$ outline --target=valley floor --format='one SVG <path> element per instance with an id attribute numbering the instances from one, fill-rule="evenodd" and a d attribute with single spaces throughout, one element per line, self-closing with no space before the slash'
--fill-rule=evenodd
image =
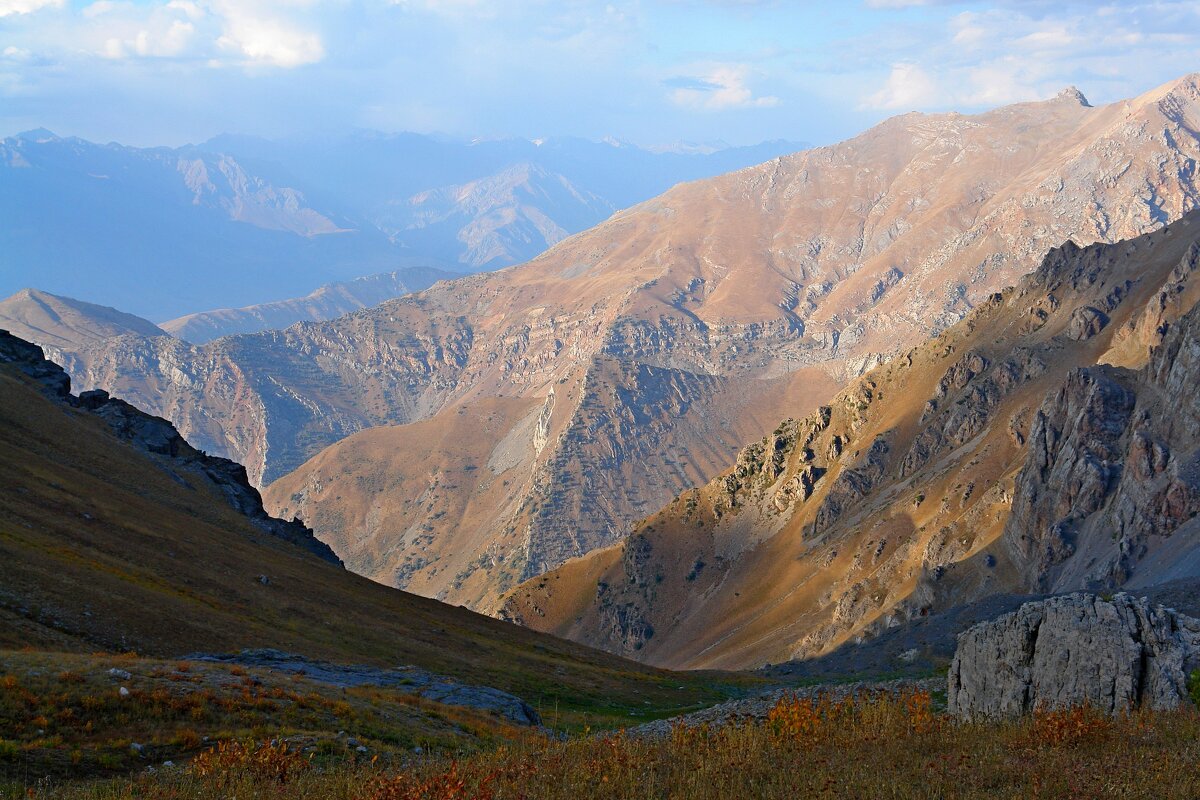
<path id="1" fill-rule="evenodd" d="M 1194 710 L 1166 713 L 1136 713 L 1114 719 L 1083 709 L 1048 712 L 1014 722 L 957 722 L 939 712 L 936 694 L 916 682 L 854 696 L 815 693 L 782 695 L 764 716 L 737 718 L 726 716 L 711 725 L 676 725 L 632 733 L 582 735 L 568 740 L 531 735 L 444 755 L 415 754 L 403 762 L 345 755 L 338 760 L 309 756 L 273 744 L 227 744 L 201 751 L 191 762 L 134 777 L 81 784 L 10 784 L 12 797 L 117 800 L 136 797 L 181 800 L 234 797 L 244 800 L 461 800 L 624 798 L 906 798 L 1196 798 L 1200 793 L 1200 714 Z"/>

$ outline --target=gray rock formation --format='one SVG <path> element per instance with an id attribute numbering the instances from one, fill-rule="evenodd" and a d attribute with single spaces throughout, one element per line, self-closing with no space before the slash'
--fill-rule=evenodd
<path id="1" fill-rule="evenodd" d="M 1053 593 L 1075 590 L 1106 591 L 1125 587 L 1138 589 L 1195 573 L 1182 570 L 1182 557 L 1195 548 L 1195 531 L 1188 526 L 1200 512 L 1200 407 L 1191 399 L 1200 370 L 1200 308 L 1195 308 L 1170 324 L 1160 323 L 1165 333 L 1146 366 L 1138 371 L 1102 366 L 1075 370 L 1045 401 L 1032 420 L 1026 464 L 1016 479 L 1013 504 L 1003 541 L 1031 591 Z"/>
<path id="2" fill-rule="evenodd" d="M 1027 603 L 1016 611 L 974 626 L 962 634 L 949 672 L 948 709 L 959 717 L 1009 717 L 1028 713 L 1039 707 L 1060 708 L 1086 704 L 1105 713 L 1117 713 L 1140 707 L 1164 711 L 1188 703 L 1188 673 L 1200 666 L 1200 620 L 1122 593 L 1108 600 L 1083 592 Z"/>
<path id="3" fill-rule="evenodd" d="M 69 405 L 95 415 L 105 421 L 115 435 L 145 453 L 162 459 L 161 464 L 179 481 L 187 483 L 182 474 L 193 475 L 212 484 L 235 510 L 241 513 L 264 532 L 287 541 L 327 561 L 342 566 L 342 562 L 327 545 L 315 538 L 312 531 L 298 520 L 285 521 L 266 514 L 260 493 L 249 483 L 245 467 L 228 459 L 212 456 L 191 446 L 167 420 L 144 413 L 135 407 L 100 390 L 82 392 L 78 397 L 72 396 L 70 378 L 60 366 L 45 359 L 41 348 L 0 329 L 0 364 L 10 364 L 43 386 L 48 395 Z"/>
<path id="4" fill-rule="evenodd" d="M 537 712 L 520 698 L 494 688 L 467 684 L 410 665 L 388 670 L 361 665 L 338 665 L 272 649 L 253 649 L 226 655 L 195 654 L 186 656 L 187 660 L 238 664 L 300 674 L 309 679 L 339 687 L 382 686 L 407 692 L 438 703 L 471 708 L 494 714 L 511 723 L 523 726 L 538 726 L 542 722 Z"/>

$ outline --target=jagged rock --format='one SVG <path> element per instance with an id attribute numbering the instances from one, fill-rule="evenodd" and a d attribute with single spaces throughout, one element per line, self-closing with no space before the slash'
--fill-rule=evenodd
<path id="1" fill-rule="evenodd" d="M 1086 306 L 1078 309 L 1073 313 L 1067 328 L 1067 335 L 1071 340 L 1082 341 L 1094 337 L 1108 324 L 1109 318 L 1105 313 L 1091 306 Z"/>
<path id="2" fill-rule="evenodd" d="M 60 366 L 45 359 L 41 348 L 13 335 L 6 330 L 0 330 L 0 363 L 12 364 L 25 374 L 44 386 L 48 394 L 57 398 L 65 398 L 70 396 L 71 379 Z"/>
<path id="3" fill-rule="evenodd" d="M 313 659 L 272 649 L 251 649 L 235 654 L 190 654 L 184 660 L 215 662 L 270 669 L 302 675 L 308 679 L 340 687 L 382 686 L 414 694 L 426 699 L 447 705 L 462 706 L 492 713 L 515 725 L 538 726 L 542 722 L 537 712 L 520 698 L 494 688 L 467 684 L 412 666 L 404 666 L 389 670 L 361 665 L 341 665 Z"/>
<path id="4" fill-rule="evenodd" d="M 1174 322 L 1147 365 L 1137 372 L 1104 366 L 1076 370 L 1044 402 L 1032 421 L 1025 465 L 1017 477 L 1012 512 L 1005 529 L 1004 543 L 1031 591 L 1105 590 L 1123 587 L 1157 547 L 1186 547 L 1185 542 L 1171 543 L 1176 531 L 1200 512 L 1200 411 L 1194 403 L 1180 401 L 1191 396 L 1200 368 L 1200 311 L 1197 307 Z M 1141 576 L 1140 585 L 1150 585 L 1151 576 Z M 1150 568 L 1161 572 L 1170 565 L 1160 564 Z"/>
<path id="5" fill-rule="evenodd" d="M 1028 603 L 1002 617 L 976 625 L 962 634 L 949 672 L 948 709 L 959 717 L 1005 717 L 1028 713 L 1038 708 L 1060 708 L 1085 704 L 1109 714 L 1141 707 L 1165 711 L 1189 703 L 1187 674 L 1200 665 L 1200 621 L 1122 593 L 1108 601 L 1091 594 L 1078 593 Z"/>
<path id="6" fill-rule="evenodd" d="M 948 370 L 939 383 L 936 396 L 940 398 L 944 397 L 953 390 L 962 390 L 977 375 L 983 372 L 989 365 L 989 360 L 982 354 L 975 352 L 970 352 L 965 355 Z"/>

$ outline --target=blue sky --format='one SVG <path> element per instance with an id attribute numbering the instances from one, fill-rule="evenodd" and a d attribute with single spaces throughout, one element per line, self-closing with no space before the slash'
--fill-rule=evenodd
<path id="1" fill-rule="evenodd" d="M 353 128 L 447 133 L 456 136 L 610 136 L 646 145 L 723 140 L 738 144 L 778 138 L 824 143 L 852 135 L 886 116 L 912 110 L 971 110 L 1049 96 L 1074 83 L 1096 104 L 1128 96 L 1200 68 L 1200 2 L 1115 3 L 1027 0 L 958 3 L 951 0 L 846 0 L 842 3 L 769 0 L 93 0 L 0 0 L 0 134 L 43 125 L 64 134 L 136 144 L 178 144 L 228 132 L 277 136 L 335 134 Z"/>

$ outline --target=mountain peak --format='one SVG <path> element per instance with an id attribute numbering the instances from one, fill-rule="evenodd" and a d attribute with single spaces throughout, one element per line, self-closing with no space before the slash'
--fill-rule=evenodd
<path id="1" fill-rule="evenodd" d="M 1056 99 L 1069 100 L 1076 102 L 1083 107 L 1092 107 L 1085 95 L 1076 87 L 1072 85 L 1065 88 L 1056 96 Z"/>
<path id="2" fill-rule="evenodd" d="M 16 139 L 29 141 L 37 143 L 57 140 L 61 137 L 44 127 L 40 127 L 19 133 L 15 137 Z"/>

